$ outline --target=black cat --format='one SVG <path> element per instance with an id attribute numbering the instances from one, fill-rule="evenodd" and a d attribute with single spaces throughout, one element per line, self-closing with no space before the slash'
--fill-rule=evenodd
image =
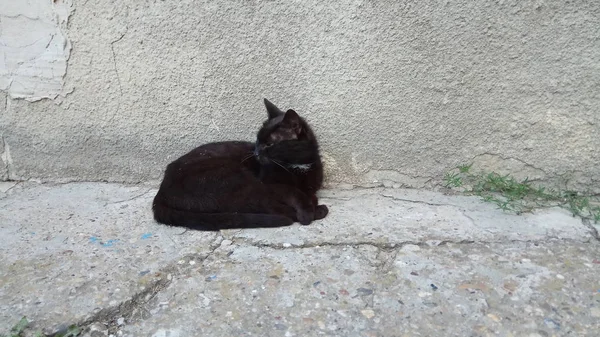
<path id="1" fill-rule="evenodd" d="M 324 205 L 317 205 L 316 192 L 322 187 L 323 171 L 316 137 L 307 123 L 292 110 L 284 112 L 266 99 L 264 101 L 269 117 L 257 134 L 256 143 L 237 141 L 211 143 L 200 146 L 168 165 L 159 190 L 153 202 L 154 219 L 161 223 L 201 230 L 213 230 L 237 228 L 276 227 L 290 225 L 296 221 L 306 225 L 327 215 L 329 209 Z"/>

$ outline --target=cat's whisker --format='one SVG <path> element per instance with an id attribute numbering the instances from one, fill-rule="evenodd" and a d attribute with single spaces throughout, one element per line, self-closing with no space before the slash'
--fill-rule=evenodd
<path id="1" fill-rule="evenodd" d="M 277 161 L 273 159 L 271 159 L 271 163 L 272 162 L 284 169 L 286 171 L 290 173 L 291 173 L 286 167 Z"/>
<path id="2" fill-rule="evenodd" d="M 242 159 L 241 163 L 242 163 L 251 158 L 257 156 L 253 153 L 250 154 Z"/>

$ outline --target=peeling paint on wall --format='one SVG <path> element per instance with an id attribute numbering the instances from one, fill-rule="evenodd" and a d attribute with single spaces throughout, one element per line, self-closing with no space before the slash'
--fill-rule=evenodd
<path id="1" fill-rule="evenodd" d="M 0 136 L 0 158 L 4 166 L 3 172 L 0 173 L 0 177 L 1 177 L 6 180 L 7 179 L 11 179 L 11 167 L 13 163 L 11 155 L 9 146 L 6 142 L 3 136 Z"/>
<path id="2" fill-rule="evenodd" d="M 71 0 L 20 0 L 18 1 L 0 1 L 0 90 L 6 91 L 11 98 L 18 98 L 35 101 L 45 98 L 54 98 L 63 93 L 64 77 L 67 67 L 67 61 L 70 55 L 71 45 L 66 34 L 67 21 L 72 9 Z"/>

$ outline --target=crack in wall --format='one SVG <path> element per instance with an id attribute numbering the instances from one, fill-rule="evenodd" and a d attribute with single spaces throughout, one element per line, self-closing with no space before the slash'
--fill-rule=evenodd
<path id="1" fill-rule="evenodd" d="M 126 27 L 124 33 L 117 39 L 110 42 L 110 47 L 112 55 L 113 67 L 116 77 L 120 95 L 119 98 L 117 108 L 108 121 L 111 122 L 120 112 L 123 99 L 123 90 L 119 72 L 117 65 L 116 54 L 114 47 L 114 45 L 123 39 L 128 31 L 128 27 Z"/>
<path id="2" fill-rule="evenodd" d="M 513 160 L 518 162 L 522 164 L 526 167 L 542 172 L 544 175 L 548 176 L 548 173 L 543 169 L 535 166 L 519 158 L 514 157 L 510 156 L 504 156 L 500 154 L 489 152 L 485 152 L 481 153 L 474 156 L 469 162 L 473 162 L 474 161 L 478 158 L 486 155 L 499 158 L 505 161 Z"/>

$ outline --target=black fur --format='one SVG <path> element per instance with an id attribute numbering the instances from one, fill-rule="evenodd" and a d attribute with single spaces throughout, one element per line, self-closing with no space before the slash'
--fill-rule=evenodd
<path id="1" fill-rule="evenodd" d="M 168 165 L 162 183 L 153 203 L 154 218 L 161 223 L 195 229 L 213 231 L 221 229 L 288 226 L 297 221 L 305 225 L 327 216 L 328 210 L 325 205 L 318 205 L 316 193 L 322 186 L 323 170 L 316 137 L 306 122 L 291 109 L 284 113 L 265 98 L 265 104 L 269 118 L 258 131 L 256 143 L 236 141 L 211 143 L 200 146 Z"/>

